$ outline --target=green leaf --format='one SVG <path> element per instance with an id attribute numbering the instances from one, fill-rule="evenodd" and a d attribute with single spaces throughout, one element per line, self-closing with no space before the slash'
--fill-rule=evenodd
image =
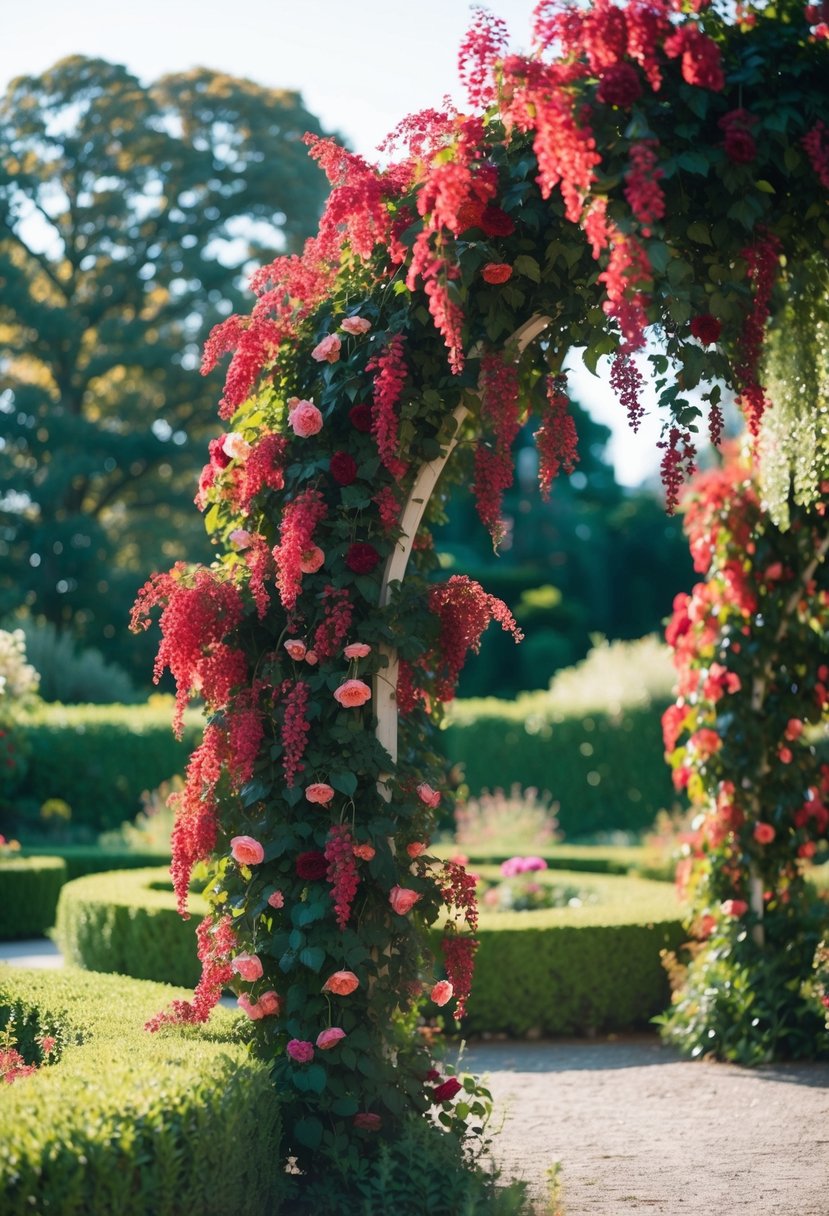
<path id="1" fill-rule="evenodd" d="M 311 1064 L 305 1071 L 307 1087 L 310 1091 L 319 1094 L 323 1092 L 326 1087 L 327 1077 L 325 1068 L 318 1064 Z"/>
<path id="2" fill-rule="evenodd" d="M 690 173 L 707 176 L 710 168 L 710 162 L 708 158 L 704 153 L 696 151 L 688 151 L 680 154 L 677 158 L 677 163 L 680 168 Z"/>
<path id="3" fill-rule="evenodd" d="M 336 772 L 329 774 L 328 779 L 330 784 L 334 789 L 348 797 L 352 797 L 356 792 L 358 783 L 356 775 L 352 772 Z"/>
<path id="4" fill-rule="evenodd" d="M 332 1103 L 331 1108 L 333 1114 L 343 1117 L 349 1117 L 357 1113 L 359 1106 L 357 1099 L 352 1096 L 345 1096 Z"/>
<path id="5" fill-rule="evenodd" d="M 306 1117 L 298 1121 L 293 1127 L 294 1135 L 299 1143 L 313 1150 L 318 1148 L 321 1142 L 323 1131 L 323 1126 L 320 1120 L 312 1117 Z"/>
<path id="6" fill-rule="evenodd" d="M 541 272 L 539 264 L 534 257 L 526 254 L 522 254 L 517 257 L 513 264 L 513 268 L 516 273 L 530 279 L 536 283 L 540 283 L 541 279 Z"/>
<path id="7" fill-rule="evenodd" d="M 703 221 L 695 221 L 689 225 L 687 232 L 688 237 L 695 242 L 709 246 L 713 245 L 712 238 L 708 227 Z"/>
<path id="8" fill-rule="evenodd" d="M 271 790 L 271 786 L 267 784 L 260 779 L 256 779 L 247 783 L 241 788 L 239 796 L 243 806 L 248 807 L 259 801 L 268 795 Z"/>
<path id="9" fill-rule="evenodd" d="M 767 194 L 775 194 L 776 192 L 775 187 L 768 181 L 764 179 L 760 179 L 755 182 L 756 188 L 761 192 Z"/>
<path id="10" fill-rule="evenodd" d="M 299 953 L 299 960 L 305 966 L 315 972 L 319 972 L 325 959 L 326 952 L 321 946 L 304 947 Z"/>

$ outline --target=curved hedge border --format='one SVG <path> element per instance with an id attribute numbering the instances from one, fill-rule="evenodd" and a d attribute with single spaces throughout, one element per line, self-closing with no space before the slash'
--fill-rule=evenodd
<path id="1" fill-rule="evenodd" d="M 93 971 L 115 972 L 135 978 L 194 987 L 201 971 L 196 952 L 195 930 L 199 920 L 207 913 L 207 906 L 201 896 L 190 894 L 191 919 L 184 921 L 178 914 L 168 869 L 155 867 L 90 875 L 66 884 L 61 892 L 57 911 L 56 940 L 67 961 Z"/>
<path id="2" fill-rule="evenodd" d="M 684 938 L 676 895 L 671 885 L 635 878 L 558 870 L 533 876 L 543 882 L 588 887 L 600 897 L 597 905 L 533 912 L 481 914 L 475 982 L 464 1027 L 466 1033 L 551 1034 L 583 1034 L 638 1025 L 664 1009 L 670 1001 L 667 980 L 660 961 L 661 949 L 676 950 Z M 58 908 L 58 941 L 67 958 L 91 969 L 194 984 L 198 975 L 194 935 L 196 918 L 207 909 L 199 897 L 191 897 L 192 919 L 184 923 L 178 916 L 167 873 L 157 869 L 90 876 L 65 885 Z M 487 879 L 499 876 L 498 869 L 478 868 Z"/>
<path id="3" fill-rule="evenodd" d="M 128 851 L 91 845 L 72 845 L 42 846 L 24 845 L 20 851 L 23 857 L 58 856 L 66 863 L 66 882 L 88 874 L 165 865 L 170 864 L 170 851 Z"/>
<path id="4" fill-rule="evenodd" d="M 686 938 L 680 920 L 680 908 L 673 885 L 632 877 L 556 871 L 531 875 L 538 882 L 588 889 L 598 895 L 598 902 L 580 907 L 518 912 L 480 913 L 475 979 L 463 1030 L 470 1034 L 501 1032 L 513 1035 L 575 1035 L 618 1030 L 642 1024 L 667 1007 L 670 998 L 668 982 L 659 955 L 663 949 L 676 950 Z M 501 877 L 497 869 L 479 868 L 484 878 Z"/>
<path id="5" fill-rule="evenodd" d="M 0 967 L 0 1028 L 13 1018 L 18 1047 L 28 1062 L 40 1062 L 39 1034 L 56 1036 L 58 1061 L 4 1089 L 0 1128 L 0 1188 L 3 1216 L 114 1216 L 179 1216 L 184 1207 L 205 1216 L 270 1216 L 279 1211 L 280 1113 L 266 1066 L 253 1060 L 239 1037 L 237 1016 L 224 1010 L 215 1010 L 208 1027 L 170 1030 L 152 1036 L 142 1029 L 144 1021 L 180 993 L 169 987 L 70 971 L 48 973 Z"/>
<path id="6" fill-rule="evenodd" d="M 35 858 L 14 857 L 0 861 L 0 940 L 7 940 L 43 936 L 54 923 L 60 891 L 67 878 L 67 868 L 62 858 L 54 856 L 43 856 Z"/>

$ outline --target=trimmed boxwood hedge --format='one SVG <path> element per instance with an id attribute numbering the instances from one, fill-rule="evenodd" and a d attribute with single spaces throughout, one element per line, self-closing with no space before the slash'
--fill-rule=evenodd
<path id="1" fill-rule="evenodd" d="M 617 1030 L 643 1024 L 669 1004 L 669 988 L 660 957 L 661 949 L 676 950 L 685 939 L 676 892 L 671 885 L 637 878 L 558 871 L 531 875 L 541 883 L 574 886 L 594 892 L 599 902 L 579 907 L 519 912 L 481 912 L 474 984 L 464 1028 L 467 1033 L 499 1032 L 517 1036 L 584 1034 Z M 480 869 L 484 878 L 500 877 L 498 870 Z"/>
<path id="2" fill-rule="evenodd" d="M 684 939 L 675 892 L 671 885 L 634 878 L 567 871 L 534 875 L 539 881 L 591 889 L 599 898 L 595 905 L 535 912 L 481 914 L 475 982 L 464 1031 L 471 1034 L 494 1032 L 523 1035 L 530 1031 L 546 1034 L 583 1034 L 638 1025 L 664 1009 L 669 1001 L 668 984 L 660 962 L 661 949 L 676 949 Z M 196 918 L 207 909 L 199 897 L 191 896 L 192 920 L 180 920 L 166 872 L 160 869 L 91 876 L 66 885 L 60 898 L 57 938 L 67 958 L 88 968 L 192 984 L 198 977 L 194 936 Z M 483 877 L 499 877 L 497 869 L 479 869 Z"/>
<path id="3" fill-rule="evenodd" d="M 0 1212 L 10 1216 L 179 1216 L 184 1209 L 206 1216 L 274 1216 L 280 1209 L 280 1111 L 266 1066 L 249 1055 L 236 1014 L 216 1009 L 207 1027 L 167 1029 L 153 1036 L 143 1030 L 144 1021 L 183 992 L 164 986 L 74 971 L 42 972 L 0 967 L 0 1029 L 11 1019 L 18 1048 L 29 1063 L 42 1063 L 37 1037 L 45 1033 L 57 1037 L 57 1061 L 4 1088 L 0 1128 Z"/>
<path id="4" fill-rule="evenodd" d="M 89 874 L 100 873 L 108 871 L 144 868 L 170 864 L 170 852 L 143 852 L 108 849 L 93 845 L 87 846 L 68 845 L 49 847 L 32 846 L 26 845 L 20 850 L 23 857 L 56 856 L 64 860 L 66 867 L 66 882 Z"/>
<path id="5" fill-rule="evenodd" d="M 522 851 L 544 858 L 549 869 L 623 875 L 633 872 L 638 873 L 647 864 L 648 850 L 642 846 L 618 846 L 566 845 L 548 845 Z M 481 866 L 498 866 L 516 853 L 485 846 L 457 846 L 443 845 L 436 851 L 442 856 L 449 857 L 457 853 L 465 854 L 469 860 L 469 867 L 478 872 Z"/>
<path id="6" fill-rule="evenodd" d="M 61 857 L 45 856 L 34 858 L 16 857 L 0 860 L 0 940 L 18 939 L 43 936 L 54 924 L 59 895 L 67 876 L 67 866 Z"/>
<path id="7" fill-rule="evenodd" d="M 195 927 L 208 909 L 201 896 L 190 894 L 191 919 L 185 921 L 179 916 L 168 871 L 162 867 L 89 875 L 66 884 L 62 889 L 57 909 L 56 940 L 67 961 L 94 971 L 115 972 L 137 978 L 192 987 L 198 980 L 200 969 L 196 953 Z"/>

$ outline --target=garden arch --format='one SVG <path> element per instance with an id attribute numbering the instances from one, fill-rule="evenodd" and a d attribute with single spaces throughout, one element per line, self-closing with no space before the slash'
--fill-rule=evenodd
<path id="1" fill-rule="evenodd" d="M 469 438 L 480 518 L 498 539 L 500 494 L 512 478 L 510 447 L 525 413 L 537 415 L 542 487 L 577 458 L 562 366 L 568 349 L 583 346 L 587 366 L 612 355 L 612 382 L 634 425 L 639 421 L 645 330 L 658 329 L 663 349 L 649 354 L 664 418 L 662 473 L 671 509 L 694 459 L 694 433 L 704 411 L 715 443 L 721 434 L 721 382 L 736 390 L 753 436 L 759 435 L 766 404 L 760 368 L 771 306 L 806 316 L 805 329 L 781 328 L 772 355 L 802 368 L 825 321 L 829 169 L 826 29 L 819 9 L 793 2 L 742 10 L 734 22 L 704 4 L 645 0 L 562 8 L 543 0 L 537 7 L 532 55 L 509 55 L 504 24 L 479 11 L 460 55 L 471 112 L 429 111 L 404 121 L 389 147 L 402 150 L 383 170 L 325 140 L 308 140 L 333 186 L 319 232 L 300 257 L 281 258 L 255 275 L 251 316 L 228 318 L 206 344 L 205 369 L 232 351 L 220 415 L 233 429 L 212 441 L 197 500 L 223 553 L 209 570 L 177 566 L 141 591 L 135 622 L 160 604 L 163 637 L 156 670 L 169 666 L 177 680 L 179 716 L 193 690 L 208 704 L 204 741 L 191 760 L 174 831 L 173 875 L 183 908 L 193 863 L 211 856 L 213 918 L 199 935 L 204 974 L 193 1002 L 172 1011 L 179 1020 L 202 1019 L 227 983 L 234 982 L 285 1099 L 288 1147 L 309 1175 L 347 1170 L 381 1127 L 387 1134 L 436 1103 L 446 1126 L 461 1127 L 471 1109 L 452 1105 L 452 1078 L 435 1085 L 432 1060 L 409 1028 L 423 990 L 462 1013 L 470 982 L 476 920 L 473 880 L 458 866 L 429 859 L 430 824 L 441 795 L 441 769 L 428 744 L 429 727 L 489 620 L 516 631 L 505 607 L 463 577 L 429 587 L 430 541 L 420 519 L 457 438 Z M 811 435 L 814 459 L 822 459 L 814 400 L 793 395 L 775 406 Z M 443 919 L 446 980 L 437 980 L 423 930 Z M 391 685 L 401 717 L 401 747 L 388 698 Z"/>

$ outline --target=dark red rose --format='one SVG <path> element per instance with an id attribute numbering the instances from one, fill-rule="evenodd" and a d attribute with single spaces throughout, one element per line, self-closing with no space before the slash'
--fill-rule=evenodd
<path id="1" fill-rule="evenodd" d="M 354 1126 L 369 1131 L 379 1131 L 382 1125 L 382 1119 L 380 1115 L 370 1112 L 359 1112 L 353 1116 Z"/>
<path id="2" fill-rule="evenodd" d="M 749 164 L 756 159 L 757 151 L 756 144 L 752 135 L 746 130 L 735 126 L 726 131 L 723 147 L 727 157 L 734 164 Z"/>
<path id="3" fill-rule="evenodd" d="M 483 278 L 488 284 L 499 285 L 508 281 L 511 277 L 513 272 L 511 266 L 507 263 L 487 263 L 483 268 L 481 273 Z"/>
<path id="4" fill-rule="evenodd" d="M 211 464 L 218 469 L 224 469 L 230 464 L 231 458 L 224 450 L 223 444 L 224 440 L 224 435 L 210 441 L 208 447 Z"/>
<path id="5" fill-rule="evenodd" d="M 348 417 L 355 429 L 363 433 L 369 433 L 371 430 L 372 422 L 371 407 L 367 404 L 357 404 L 351 408 Z"/>
<path id="6" fill-rule="evenodd" d="M 345 561 L 348 568 L 358 574 L 369 574 L 375 569 L 381 559 L 377 550 L 370 544 L 363 542 L 358 542 L 351 545 L 347 552 Z"/>
<path id="7" fill-rule="evenodd" d="M 332 456 L 330 462 L 330 472 L 335 482 L 341 486 L 347 486 L 353 483 L 357 476 L 357 462 L 351 454 L 345 451 L 337 451 Z"/>
<path id="8" fill-rule="evenodd" d="M 504 237 L 512 235 L 515 230 L 515 224 L 511 217 L 502 209 L 491 204 L 484 208 L 481 214 L 479 225 L 488 237 Z"/>
<path id="9" fill-rule="evenodd" d="M 702 314 L 692 318 L 690 322 L 690 333 L 703 345 L 710 345 L 718 341 L 721 333 L 721 324 L 718 319 L 709 314 Z"/>
<path id="10" fill-rule="evenodd" d="M 463 1086 L 455 1077 L 451 1077 L 433 1090 L 433 1102 L 438 1103 L 451 1100 L 462 1090 Z"/>
<path id="11" fill-rule="evenodd" d="M 469 199 L 462 203 L 458 209 L 457 214 L 458 231 L 463 232 L 473 227 L 481 227 L 484 208 L 483 204 L 479 200 L 473 199 Z"/>
<path id="12" fill-rule="evenodd" d="M 308 880 L 317 880 L 325 877 L 328 865 L 324 853 L 317 851 L 309 851 L 298 854 L 295 863 L 296 874 L 301 878 Z"/>
<path id="13" fill-rule="evenodd" d="M 617 106 L 621 108 L 629 108 L 642 95 L 642 87 L 639 75 L 632 65 L 625 63 L 616 63 L 609 66 L 603 74 L 597 90 L 597 100 L 604 104 Z"/>

